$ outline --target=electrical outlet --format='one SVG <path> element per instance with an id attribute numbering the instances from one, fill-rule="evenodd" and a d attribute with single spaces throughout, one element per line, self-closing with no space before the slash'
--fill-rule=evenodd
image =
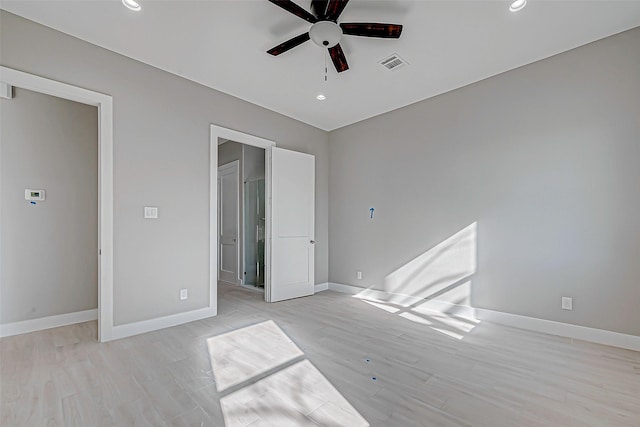
<path id="1" fill-rule="evenodd" d="M 359 280 L 363 279 L 362 278 L 362 273 L 361 271 L 357 271 L 356 274 L 356 278 Z"/>
<path id="2" fill-rule="evenodd" d="M 158 219 L 158 207 L 144 207 L 144 219 Z"/>
<path id="3" fill-rule="evenodd" d="M 186 289 L 180 289 L 180 300 L 184 300 L 188 299 L 188 289 L 184 288 Z"/>
<path id="4" fill-rule="evenodd" d="M 572 298 L 570 297 L 562 297 L 561 301 L 562 309 L 565 310 L 572 310 Z"/>

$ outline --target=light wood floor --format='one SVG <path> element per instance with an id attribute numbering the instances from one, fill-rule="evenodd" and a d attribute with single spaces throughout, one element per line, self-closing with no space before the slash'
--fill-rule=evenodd
<path id="1" fill-rule="evenodd" d="M 327 291 L 308 298 L 273 304 L 261 302 L 261 295 L 221 285 L 218 317 L 104 344 L 97 343 L 95 321 L 0 340 L 1 426 L 96 426 L 246 426 L 328 425 L 333 426 L 640 426 L 640 353 L 500 326 L 379 303 L 370 303 L 342 294 Z"/>

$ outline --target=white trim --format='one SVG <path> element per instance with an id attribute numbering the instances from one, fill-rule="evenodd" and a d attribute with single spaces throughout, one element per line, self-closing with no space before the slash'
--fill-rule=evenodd
<path id="1" fill-rule="evenodd" d="M 98 309 L 92 309 L 83 311 L 63 314 L 16 322 L 3 324 L 0 325 L 0 337 L 5 337 L 37 331 L 90 321 L 98 319 Z"/>
<path id="2" fill-rule="evenodd" d="M 216 140 L 216 145 L 221 144 L 228 141 L 232 141 L 244 144 L 255 146 L 266 149 L 277 145 L 274 141 L 269 140 L 245 133 L 227 128 L 211 124 L 211 133 L 216 135 L 216 138 L 220 139 L 220 141 Z"/>
<path id="3" fill-rule="evenodd" d="M 328 290 L 329 288 L 329 283 L 327 282 L 323 283 L 317 284 L 314 285 L 314 293 L 316 293 Z"/>
<path id="4" fill-rule="evenodd" d="M 104 342 L 112 339 L 113 317 L 113 105 L 111 96 L 4 67 L 0 65 L 0 79 L 5 83 L 29 90 L 73 101 L 98 107 L 98 124 L 99 130 L 98 137 L 99 159 L 98 163 L 99 209 L 99 256 L 98 288 L 98 340 Z"/>
<path id="5" fill-rule="evenodd" d="M 626 334 L 559 322 L 468 306 L 453 304 L 445 301 L 429 300 L 413 296 L 399 294 L 330 282 L 328 284 L 329 290 L 349 294 L 357 298 L 376 301 L 392 302 L 400 305 L 407 306 L 422 302 L 421 307 L 444 313 L 454 313 L 458 315 L 513 327 L 606 345 L 632 350 L 640 351 L 640 336 Z"/>
<path id="6" fill-rule="evenodd" d="M 212 317 L 217 315 L 217 308 L 214 306 L 176 314 L 152 319 L 114 326 L 113 331 L 112 339 L 118 339 L 175 326 L 206 318 Z"/>
<path id="7" fill-rule="evenodd" d="M 640 336 L 626 334 L 594 328 L 587 327 L 542 319 L 524 316 L 503 312 L 485 309 L 475 308 L 476 314 L 479 320 L 497 323 L 518 328 L 581 340 L 611 346 L 632 350 L 640 351 Z"/>
<path id="8" fill-rule="evenodd" d="M 271 149 L 277 145 L 274 141 L 269 140 L 234 130 L 211 124 L 210 129 L 210 148 L 211 154 L 210 163 L 211 187 L 217 189 L 217 175 L 218 171 L 217 158 L 217 145 L 227 141 L 232 141 L 265 149 L 265 204 L 265 222 L 266 226 L 265 235 L 265 301 L 269 301 L 271 277 L 270 273 L 271 251 L 269 243 L 271 239 L 271 211 L 270 207 L 271 193 Z M 210 255 L 212 264 L 217 259 L 217 198 L 217 194 L 212 190 L 210 197 Z M 211 264 L 210 268 L 212 273 L 211 278 L 210 295 L 217 297 L 217 265 Z"/>
<path id="9" fill-rule="evenodd" d="M 218 137 L 212 124 L 210 129 L 210 201 L 209 205 L 210 210 L 209 214 L 210 218 L 210 246 L 209 261 L 210 267 L 209 290 L 209 308 L 213 311 L 213 316 L 217 315 L 217 292 L 218 270 L 217 266 L 218 260 L 218 205 L 217 201 L 218 179 Z"/>

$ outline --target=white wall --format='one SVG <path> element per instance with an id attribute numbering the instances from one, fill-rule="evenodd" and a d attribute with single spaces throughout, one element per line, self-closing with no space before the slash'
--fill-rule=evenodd
<path id="1" fill-rule="evenodd" d="M 96 107 L 86 105 L 22 89 L 14 88 L 14 99 L 0 99 L 0 177 L 2 199 L 1 210 L 1 245 L 3 249 L 0 270 L 0 323 L 8 323 L 82 311 L 97 308 L 98 272 L 98 219 L 97 180 L 98 113 Z M 25 188 L 45 189 L 46 200 L 32 204 L 23 197 Z"/>
<path id="2" fill-rule="evenodd" d="M 620 34 L 410 106 L 330 132 L 330 281 L 420 296 L 640 336 L 640 262 L 640 166 L 640 28 Z M 574 311 L 563 311 L 560 307 L 561 295 L 574 297 Z M 363 280 L 356 280 L 355 270 L 363 270 Z M 374 219 L 369 219 L 369 207 L 376 208 Z"/>
<path id="3" fill-rule="evenodd" d="M 114 98 L 114 324 L 119 325 L 197 309 L 208 305 L 209 265 L 209 124 L 215 124 L 275 141 L 280 147 L 313 154 L 316 158 L 316 283 L 326 282 L 328 276 L 328 136 L 325 132 L 268 110 L 170 74 L 3 11 L 0 15 L 0 63 L 5 66 L 110 95 Z M 159 220 L 150 221 L 141 218 L 144 205 L 159 206 Z M 179 288 L 189 288 L 189 300 L 179 301 Z"/>

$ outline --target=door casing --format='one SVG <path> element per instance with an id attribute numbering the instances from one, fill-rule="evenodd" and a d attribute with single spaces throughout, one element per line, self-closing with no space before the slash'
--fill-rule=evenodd
<path id="1" fill-rule="evenodd" d="M 98 341 L 103 342 L 109 341 L 115 338 L 113 318 L 113 258 L 114 254 L 113 241 L 113 113 L 112 97 L 108 95 L 5 67 L 0 65 L 0 73 L 3 83 L 32 91 L 98 107 L 98 209 L 99 235 L 96 256 L 99 260 L 98 265 Z M 0 328 L 0 336 L 5 334 L 3 328 Z"/>
<path id="2" fill-rule="evenodd" d="M 211 124 L 210 129 L 210 257 L 210 298 L 212 306 L 217 306 L 218 254 L 218 208 L 217 195 L 218 167 L 217 163 L 218 155 L 218 145 L 230 140 L 236 142 L 265 149 L 265 204 L 267 202 L 265 220 L 265 242 L 271 241 L 271 210 L 269 206 L 271 195 L 271 148 L 277 146 L 274 141 L 269 140 L 245 133 Z M 271 284 L 271 251 L 269 245 L 265 245 L 265 299 Z"/>

